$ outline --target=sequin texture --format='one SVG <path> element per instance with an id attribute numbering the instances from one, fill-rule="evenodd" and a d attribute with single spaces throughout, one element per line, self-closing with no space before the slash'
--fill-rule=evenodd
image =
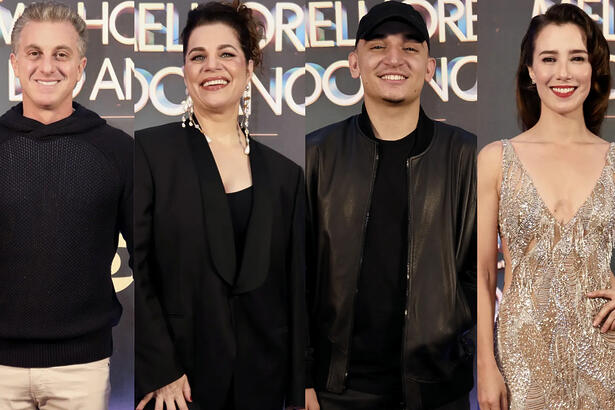
<path id="1" fill-rule="evenodd" d="M 592 326 L 593 319 L 607 299 L 591 299 L 584 296 L 588 292 L 611 287 L 610 279 L 612 275 L 609 265 L 615 240 L 615 142 L 610 145 L 605 166 L 590 195 L 569 222 L 564 224 L 556 220 L 543 201 L 509 141 L 503 139 L 502 169 L 503 173 L 499 203 L 499 232 L 508 247 L 512 280 L 501 301 L 495 334 L 496 359 L 509 390 L 510 409 L 615 409 L 615 331 L 603 334 Z"/>

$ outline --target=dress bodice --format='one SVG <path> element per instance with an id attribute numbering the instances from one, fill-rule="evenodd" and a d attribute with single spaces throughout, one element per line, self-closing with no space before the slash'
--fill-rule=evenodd
<path id="1" fill-rule="evenodd" d="M 499 233 L 509 252 L 509 268 L 512 273 L 511 283 L 504 293 L 499 313 L 496 334 L 497 359 L 508 387 L 512 409 L 540 409 L 549 408 L 592 409 L 615 408 L 615 332 L 600 333 L 599 329 L 592 327 L 593 318 L 607 301 L 601 298 L 591 299 L 585 296 L 588 292 L 611 287 L 612 273 L 609 266 L 615 240 L 615 142 L 610 145 L 603 169 L 590 194 L 570 220 L 564 223 L 557 220 L 549 210 L 510 142 L 502 140 L 502 178 L 499 202 Z"/>

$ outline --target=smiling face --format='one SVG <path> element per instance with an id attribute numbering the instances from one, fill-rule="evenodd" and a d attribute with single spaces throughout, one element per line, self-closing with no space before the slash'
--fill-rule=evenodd
<path id="1" fill-rule="evenodd" d="M 41 112 L 53 112 L 58 119 L 69 115 L 72 111 L 72 91 L 81 77 L 86 64 L 86 58 L 80 55 L 78 48 L 79 37 L 77 32 L 69 22 L 42 22 L 30 21 L 24 27 L 19 37 L 16 52 L 10 56 L 11 62 L 15 75 L 19 78 L 23 93 L 23 103 L 24 115 L 36 119 L 41 118 Z"/>
<path id="2" fill-rule="evenodd" d="M 561 25 L 549 24 L 542 29 L 536 38 L 532 64 L 528 69 L 530 77 L 536 84 L 536 88 L 541 101 L 541 113 L 549 110 L 561 115 L 583 115 L 583 104 L 590 91 L 592 74 L 592 67 L 589 61 L 585 38 L 580 28 L 573 24 L 567 24 Z"/>
<path id="3" fill-rule="evenodd" d="M 197 112 L 221 112 L 229 110 L 237 110 L 240 99 L 251 78 L 253 67 L 252 61 L 247 62 L 239 41 L 237 34 L 234 29 L 223 23 L 215 23 L 200 26 L 194 29 L 190 35 L 185 59 L 184 72 L 184 79 L 188 92 L 192 99 Z"/>
<path id="4" fill-rule="evenodd" d="M 398 105 L 411 104 L 419 101 L 420 93 L 425 81 L 430 81 L 435 71 L 435 60 L 429 57 L 427 43 L 415 40 L 403 33 L 378 36 L 367 41 L 363 39 L 359 40 L 356 49 L 349 54 L 349 66 L 353 78 L 361 78 L 364 90 L 364 100 L 379 104 L 387 104 Z"/>

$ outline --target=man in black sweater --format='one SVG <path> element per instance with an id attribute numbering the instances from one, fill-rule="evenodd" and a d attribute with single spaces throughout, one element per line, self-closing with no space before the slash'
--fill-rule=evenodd
<path id="1" fill-rule="evenodd" d="M 86 24 L 74 11 L 58 3 L 37 3 L 27 7 L 13 28 L 11 63 L 23 91 L 23 103 L 12 108 L 0 118 L 0 283 L 0 408 L 19 408 L 106 409 L 109 396 L 109 358 L 112 352 L 112 327 L 118 323 L 122 310 L 113 287 L 110 271 L 121 231 L 130 251 L 132 242 L 133 141 L 130 136 L 109 126 L 96 114 L 72 101 L 72 92 L 85 67 Z"/>
<path id="2" fill-rule="evenodd" d="M 472 386 L 472 345 L 468 334 L 476 319 L 475 136 L 461 129 L 432 121 L 420 107 L 420 92 L 435 73 L 435 60 L 429 56 L 429 35 L 423 17 L 408 4 L 391 1 L 375 5 L 360 21 L 356 38 L 357 43 L 348 60 L 352 77 L 361 79 L 364 91 L 364 106 L 361 114 L 313 132 L 307 137 L 306 160 L 308 230 L 307 283 L 310 320 L 310 347 L 308 351 L 306 405 L 308 410 L 469 409 L 468 392 Z"/>

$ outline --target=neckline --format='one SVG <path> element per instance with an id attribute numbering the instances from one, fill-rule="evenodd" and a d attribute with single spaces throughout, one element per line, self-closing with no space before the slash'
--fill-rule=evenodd
<path id="1" fill-rule="evenodd" d="M 238 195 L 249 192 L 252 189 L 253 185 L 251 185 L 249 186 L 241 189 L 237 191 L 230 192 L 226 192 L 224 193 L 228 196 Z"/>
<path id="2" fill-rule="evenodd" d="M 540 205 L 552 221 L 565 232 L 574 223 L 581 212 L 587 205 L 604 178 L 611 162 L 610 158 L 615 147 L 615 142 L 609 143 L 609 147 L 606 153 L 603 167 L 599 176 L 594 183 L 591 190 L 588 195 L 582 203 L 576 210 L 568 221 L 564 223 L 558 220 L 553 213 L 544 200 L 542 195 L 537 188 L 535 184 L 532 176 L 527 170 L 519 157 L 513 144 L 510 140 L 506 140 L 512 152 L 513 159 L 519 166 L 522 171 L 527 177 L 531 186 L 539 200 Z"/>

